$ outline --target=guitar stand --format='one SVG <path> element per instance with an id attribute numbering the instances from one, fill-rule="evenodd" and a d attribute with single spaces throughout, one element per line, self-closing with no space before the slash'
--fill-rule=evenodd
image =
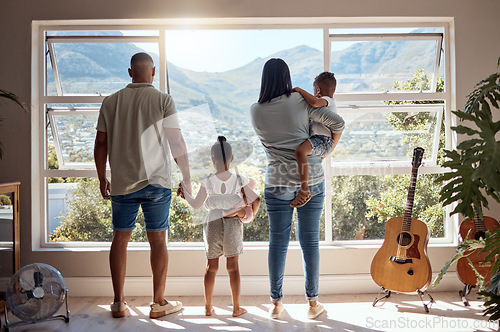
<path id="1" fill-rule="evenodd" d="M 372 304 L 372 306 L 375 306 L 379 301 L 390 297 L 391 295 L 391 291 L 387 290 L 383 287 L 382 286 L 378 294 L 374 300 Z M 385 292 L 385 295 L 381 297 L 379 297 L 382 292 Z"/>
<path id="2" fill-rule="evenodd" d="M 429 308 L 431 304 L 435 302 L 431 295 L 426 291 L 422 291 L 418 290 L 417 293 L 419 297 L 422 302 L 424 309 L 426 313 L 429 313 Z M 375 306 L 379 301 L 390 297 L 392 293 L 391 291 L 386 289 L 382 286 L 378 294 L 374 300 L 371 306 Z M 429 302 L 425 303 L 423 297 L 426 293 L 429 298 Z M 380 294 L 385 291 L 385 295 L 380 297 Z"/>
<path id="3" fill-rule="evenodd" d="M 466 297 L 466 295 L 470 294 L 472 288 L 476 287 L 471 285 L 465 284 L 464 287 L 464 289 L 459 291 L 459 294 L 464 305 L 465 306 L 470 306 L 470 305 Z"/>
<path id="4" fill-rule="evenodd" d="M 435 302 L 431 295 L 426 291 L 423 292 L 419 290 L 418 293 L 419 296 L 421 301 L 422 301 L 423 305 L 424 308 L 426 313 L 429 313 L 429 306 L 433 303 Z M 429 302 L 425 303 L 423 299 L 423 295 L 426 294 L 429 298 Z"/>

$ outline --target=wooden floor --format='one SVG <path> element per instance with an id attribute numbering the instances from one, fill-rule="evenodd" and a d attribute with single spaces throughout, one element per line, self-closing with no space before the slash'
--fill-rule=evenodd
<path id="1" fill-rule="evenodd" d="M 306 319 L 307 307 L 303 296 L 290 296 L 285 298 L 285 311 L 279 321 L 268 318 L 268 296 L 246 296 L 242 298 L 242 304 L 249 312 L 238 318 L 231 317 L 231 297 L 218 297 L 214 298 L 215 316 L 209 317 L 204 316 L 203 297 L 183 297 L 172 299 L 182 301 L 185 307 L 181 312 L 155 320 L 149 319 L 149 297 L 131 297 L 127 299 L 130 309 L 127 318 L 113 319 L 109 311 L 110 298 L 102 297 L 69 297 L 70 315 L 70 322 L 66 323 L 62 320 L 43 321 L 35 324 L 12 327 L 10 331 L 36 332 L 55 331 L 138 331 L 142 332 L 155 331 L 299 331 L 402 331 L 406 330 L 425 331 L 498 331 L 498 323 L 488 322 L 482 315 L 482 301 L 476 299 L 475 294 L 469 296 L 471 306 L 464 307 L 456 293 L 433 293 L 435 301 L 430 308 L 430 313 L 426 314 L 418 297 L 409 295 L 393 295 L 384 303 L 380 303 L 375 307 L 371 307 L 375 294 L 339 295 L 320 296 L 327 311 L 315 320 Z M 12 318 L 11 323 L 19 320 Z"/>

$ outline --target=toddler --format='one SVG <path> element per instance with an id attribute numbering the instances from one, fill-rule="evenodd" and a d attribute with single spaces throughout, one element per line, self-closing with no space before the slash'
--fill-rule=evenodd
<path id="1" fill-rule="evenodd" d="M 333 151 L 342 133 L 333 134 L 327 127 L 320 123 L 312 121 L 310 125 L 310 138 L 306 140 L 296 149 L 295 154 L 298 165 L 301 184 L 298 194 L 290 204 L 293 207 L 300 207 L 305 205 L 311 198 L 311 194 L 309 190 L 308 179 L 308 174 L 309 166 L 307 158 L 308 155 L 315 155 L 324 158 Z M 297 87 L 292 90 L 301 94 L 309 105 L 313 107 L 329 107 L 332 112 L 337 112 L 335 101 L 333 95 L 336 89 L 336 80 L 334 74 L 329 72 L 323 72 L 316 77 L 313 84 L 315 96 L 302 89 Z"/>

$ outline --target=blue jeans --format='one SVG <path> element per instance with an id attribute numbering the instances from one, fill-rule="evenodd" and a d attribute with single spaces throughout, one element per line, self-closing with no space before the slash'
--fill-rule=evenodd
<path id="1" fill-rule="evenodd" d="M 269 250 L 268 261 L 270 284 L 271 298 L 272 302 L 277 302 L 281 300 L 283 296 L 282 289 L 286 257 L 290 237 L 293 209 L 290 204 L 298 192 L 299 187 L 294 188 L 290 187 L 269 187 L 265 189 L 265 201 L 269 218 Z M 297 208 L 298 218 L 298 227 L 297 234 L 302 251 L 303 265 L 305 280 L 306 297 L 310 301 L 318 300 L 319 273 L 319 239 L 320 219 L 324 205 L 325 187 L 324 182 L 310 186 L 311 196 L 311 200 L 304 207 Z"/>
<path id="2" fill-rule="evenodd" d="M 140 205 L 143 211 L 146 231 L 151 232 L 159 232 L 167 230 L 169 226 L 168 220 L 171 197 L 171 189 L 149 185 L 142 189 L 132 193 L 124 195 L 111 195 L 112 211 L 112 218 L 113 230 L 118 231 L 130 231 L 134 229 L 139 208 Z"/>

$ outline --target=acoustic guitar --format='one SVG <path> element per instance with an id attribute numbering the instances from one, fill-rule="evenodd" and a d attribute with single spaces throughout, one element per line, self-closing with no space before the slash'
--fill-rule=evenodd
<path id="1" fill-rule="evenodd" d="M 424 152 L 423 148 L 418 147 L 414 149 L 412 164 L 412 171 L 405 210 L 404 217 L 391 218 L 386 224 L 384 241 L 382 246 L 378 251 L 373 259 L 371 266 L 371 276 L 375 283 L 387 290 L 402 293 L 412 294 L 425 291 L 431 282 L 432 272 L 429 260 L 427 256 L 427 246 L 430 233 L 425 223 L 416 219 L 412 219 L 412 214 L 418 169 L 421 164 L 422 157 Z"/>
<path id="2" fill-rule="evenodd" d="M 461 241 L 472 239 L 479 240 L 481 237 L 484 238 L 486 230 L 493 230 L 500 226 L 496 219 L 486 216 L 481 219 L 475 210 L 474 222 L 468 218 L 463 221 L 460 226 L 459 233 Z M 479 274 L 485 277 L 485 282 L 488 282 L 491 278 L 491 273 L 488 272 L 491 266 L 495 261 L 495 258 L 488 262 L 483 263 L 483 261 L 489 253 L 480 253 L 482 249 L 476 249 L 467 257 L 471 260 L 472 264 Z M 459 278 L 464 284 L 472 286 L 477 286 L 477 276 L 473 269 L 470 265 L 466 257 L 460 258 L 457 263 L 457 271 Z"/>

